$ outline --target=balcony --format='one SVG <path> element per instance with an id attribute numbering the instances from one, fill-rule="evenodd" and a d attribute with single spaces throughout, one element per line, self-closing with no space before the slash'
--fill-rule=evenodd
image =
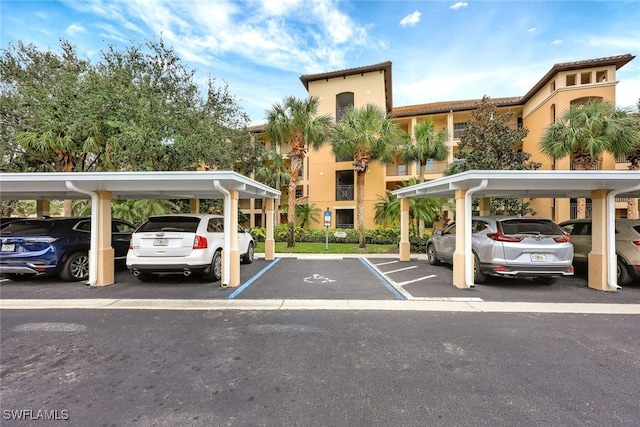
<path id="1" fill-rule="evenodd" d="M 409 175 L 408 170 L 408 168 L 406 164 L 387 164 L 386 169 L 386 175 L 389 176 L 405 176 Z"/>
<path id="2" fill-rule="evenodd" d="M 337 185 L 336 188 L 336 201 L 345 201 L 354 200 L 354 186 L 352 185 Z"/>

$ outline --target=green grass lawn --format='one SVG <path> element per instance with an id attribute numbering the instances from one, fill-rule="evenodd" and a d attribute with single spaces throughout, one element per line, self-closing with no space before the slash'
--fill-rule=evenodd
<path id="1" fill-rule="evenodd" d="M 357 243 L 329 243 L 327 251 L 325 243 L 318 243 L 296 242 L 295 248 L 288 248 L 286 242 L 275 242 L 275 253 L 319 253 L 346 254 L 370 254 L 393 253 L 398 253 L 398 248 L 397 244 L 382 245 L 374 244 L 368 244 L 365 249 L 360 249 Z M 255 252 L 263 253 L 265 250 L 264 242 L 257 242 Z"/>

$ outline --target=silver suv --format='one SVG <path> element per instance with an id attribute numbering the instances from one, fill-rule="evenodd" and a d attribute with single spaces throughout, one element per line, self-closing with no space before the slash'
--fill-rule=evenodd
<path id="1" fill-rule="evenodd" d="M 569 235 L 551 220 L 531 217 L 472 217 L 472 250 L 474 257 L 474 283 L 484 283 L 488 276 L 530 278 L 540 283 L 549 285 L 555 283 L 560 276 L 569 276 L 575 273 L 572 265 L 573 255 L 573 247 L 569 240 Z M 456 223 L 452 223 L 441 230 L 437 230 L 427 243 L 427 252 L 428 262 L 432 265 L 438 265 L 442 262 L 452 263 L 455 246 Z"/>
<path id="2" fill-rule="evenodd" d="M 201 274 L 207 281 L 217 281 L 221 279 L 222 264 L 221 253 L 224 246 L 224 219 L 222 215 L 204 214 L 154 215 L 133 232 L 126 260 L 127 268 L 141 281 L 150 281 L 160 273 L 179 273 L 189 277 L 192 273 Z M 236 235 L 242 262 L 246 264 L 252 263 L 254 259 L 254 241 L 248 229 L 239 228 Z"/>
<path id="3" fill-rule="evenodd" d="M 631 282 L 631 281 L 640 279 L 640 220 L 634 219 L 615 219 L 615 240 L 617 259 L 617 283 L 622 286 Z M 586 267 L 588 263 L 588 255 L 592 247 L 592 219 L 576 219 L 563 222 L 559 225 L 571 234 L 571 241 L 574 246 L 574 263 L 578 266 Z"/>

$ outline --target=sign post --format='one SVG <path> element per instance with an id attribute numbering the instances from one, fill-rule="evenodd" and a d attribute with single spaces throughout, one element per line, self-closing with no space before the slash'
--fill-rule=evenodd
<path id="1" fill-rule="evenodd" d="M 324 213 L 324 226 L 326 227 L 325 246 L 325 250 L 329 250 L 328 243 L 328 230 L 331 225 L 331 220 L 332 214 L 328 207 L 327 206 L 327 210 Z"/>

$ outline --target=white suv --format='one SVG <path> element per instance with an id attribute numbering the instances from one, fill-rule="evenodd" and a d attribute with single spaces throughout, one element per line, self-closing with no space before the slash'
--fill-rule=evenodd
<path id="1" fill-rule="evenodd" d="M 150 281 L 160 273 L 178 273 L 188 276 L 192 274 L 201 274 L 207 281 L 217 281 L 221 279 L 222 264 L 221 253 L 224 246 L 224 217 L 220 215 L 206 214 L 177 214 L 153 216 L 133 232 L 126 260 L 127 267 L 140 281 Z M 242 262 L 248 264 L 253 262 L 255 243 L 248 229 L 238 227 L 237 239 Z"/>

